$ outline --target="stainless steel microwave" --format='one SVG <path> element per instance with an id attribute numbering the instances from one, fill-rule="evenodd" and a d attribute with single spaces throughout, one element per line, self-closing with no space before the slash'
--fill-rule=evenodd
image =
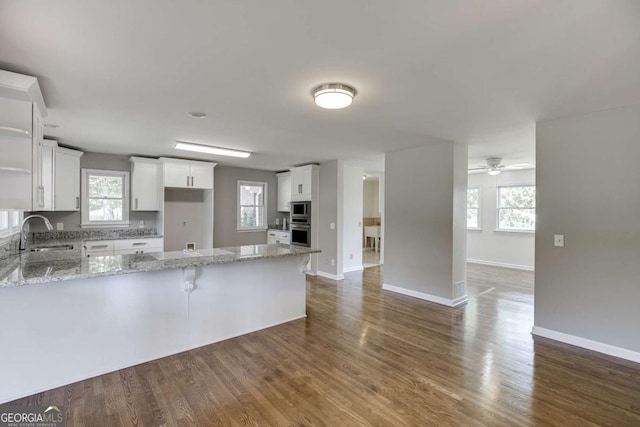
<path id="1" fill-rule="evenodd" d="M 290 224 L 310 224 L 311 220 L 311 210 L 310 206 L 311 202 L 307 201 L 302 202 L 291 202 L 291 217 Z"/>

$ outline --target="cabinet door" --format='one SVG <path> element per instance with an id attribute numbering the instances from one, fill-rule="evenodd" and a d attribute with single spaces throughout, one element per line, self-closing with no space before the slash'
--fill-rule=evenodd
<path id="1" fill-rule="evenodd" d="M 310 168 L 297 168 L 292 170 L 292 178 L 293 182 L 292 189 L 292 194 L 291 199 L 295 201 L 303 201 L 310 200 L 311 194 L 312 173 Z"/>
<path id="2" fill-rule="evenodd" d="M 160 210 L 159 183 L 159 165 L 157 164 L 142 162 L 134 162 L 133 165 L 131 188 L 132 187 L 131 211 L 156 211 Z"/>
<path id="3" fill-rule="evenodd" d="M 164 165 L 164 187 L 183 188 L 190 188 L 190 165 L 183 163 L 177 163 L 166 162 Z"/>
<path id="4" fill-rule="evenodd" d="M 291 193 L 292 187 L 292 179 L 290 171 L 289 173 L 282 173 L 278 174 L 278 185 L 277 206 L 277 210 L 283 212 L 290 212 Z"/>
<path id="5" fill-rule="evenodd" d="M 54 179 L 55 183 L 54 196 L 54 210 L 59 211 L 80 211 L 80 156 L 55 150 L 55 170 Z"/>
<path id="6" fill-rule="evenodd" d="M 42 142 L 41 147 L 41 186 L 40 190 L 42 194 L 41 197 L 41 201 L 40 210 L 46 211 L 50 211 L 54 210 L 54 188 L 55 178 L 54 174 L 55 150 L 57 143 L 54 141 L 47 140 Z"/>
<path id="7" fill-rule="evenodd" d="M 213 189 L 213 167 L 205 165 L 198 165 L 194 164 L 190 166 L 191 180 L 191 187 L 199 189 Z"/>

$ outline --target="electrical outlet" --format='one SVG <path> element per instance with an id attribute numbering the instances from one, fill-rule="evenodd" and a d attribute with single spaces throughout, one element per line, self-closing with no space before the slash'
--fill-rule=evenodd
<path id="1" fill-rule="evenodd" d="M 335 266 L 335 259 L 331 259 L 331 266 Z"/>
<path id="2" fill-rule="evenodd" d="M 352 253 L 348 256 L 350 256 L 350 260 L 353 260 L 354 258 L 354 254 Z"/>
<path id="3" fill-rule="evenodd" d="M 554 246 L 557 247 L 564 247 L 564 235 L 554 235 Z"/>
<path id="4" fill-rule="evenodd" d="M 281 224 L 280 223 L 280 219 L 278 218 L 276 218 L 275 223 L 277 225 Z"/>
<path id="5" fill-rule="evenodd" d="M 332 221 L 329 225 L 330 229 L 333 230 L 335 229 L 335 223 L 333 222 Z"/>
<path id="6" fill-rule="evenodd" d="M 459 297 L 465 294 L 465 282 L 463 281 L 456 283 L 455 296 L 458 297 Z"/>
<path id="7" fill-rule="evenodd" d="M 58 231 L 62 231 L 64 228 L 64 223 L 56 223 L 56 230 Z"/>

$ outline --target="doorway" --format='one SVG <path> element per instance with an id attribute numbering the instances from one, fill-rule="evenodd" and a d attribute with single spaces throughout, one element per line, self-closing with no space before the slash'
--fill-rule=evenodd
<path id="1" fill-rule="evenodd" d="M 381 264 L 382 226 L 382 215 L 381 208 L 382 204 L 381 191 L 381 175 L 373 173 L 365 173 L 363 176 L 363 217 L 362 221 L 363 227 L 363 250 L 362 259 L 364 268 L 374 267 Z"/>

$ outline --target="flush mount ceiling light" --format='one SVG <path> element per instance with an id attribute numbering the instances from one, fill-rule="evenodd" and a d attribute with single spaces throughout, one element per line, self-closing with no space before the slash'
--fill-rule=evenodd
<path id="1" fill-rule="evenodd" d="M 206 118 L 207 116 L 207 114 L 202 112 L 187 112 L 187 116 L 191 118 L 200 119 Z"/>
<path id="2" fill-rule="evenodd" d="M 497 168 L 490 168 L 487 173 L 490 175 L 497 175 L 501 173 L 501 170 Z"/>
<path id="3" fill-rule="evenodd" d="M 189 151 L 203 153 L 235 157 L 244 158 L 248 158 L 251 154 L 251 152 L 212 146 L 188 142 L 181 141 L 177 141 L 174 147 L 176 149 Z"/>
<path id="4" fill-rule="evenodd" d="M 347 85 L 339 83 L 330 83 L 326 84 L 323 84 L 313 89 L 312 94 L 317 105 L 322 108 L 331 109 L 339 109 L 348 107 L 351 104 L 356 93 L 355 89 Z"/>

